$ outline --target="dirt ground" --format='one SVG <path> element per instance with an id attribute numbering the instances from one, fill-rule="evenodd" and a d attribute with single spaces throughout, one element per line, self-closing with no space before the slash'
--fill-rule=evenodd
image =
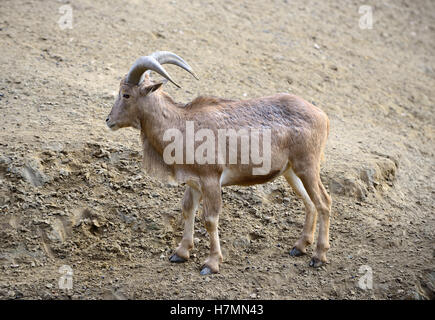
<path id="1" fill-rule="evenodd" d="M 435 295 L 434 105 L 435 101 L 435 2 L 431 0 L 403 1 L 180 1 L 106 1 L 100 0 L 40 1 L 2 0 L 0 12 L 0 110 L 3 121 L 0 125 L 0 299 L 433 299 Z M 224 260 L 219 275 L 199 276 L 199 269 L 208 252 L 208 238 L 199 213 L 195 225 L 195 246 L 192 259 L 184 264 L 170 264 L 168 258 L 182 236 L 181 203 L 184 187 L 166 185 L 147 175 L 141 168 L 141 149 L 138 131 L 131 129 L 110 132 L 104 121 L 112 106 L 120 81 L 138 57 L 158 50 L 169 50 L 185 58 L 199 76 L 200 82 L 173 65 L 166 68 L 183 88 L 167 84 L 165 89 L 176 101 L 187 102 L 201 94 L 235 98 L 249 98 L 281 92 L 296 94 L 322 108 L 330 117 L 331 129 L 322 170 L 322 179 L 333 197 L 328 264 L 318 269 L 308 267 L 313 247 L 304 257 L 292 258 L 288 253 L 302 230 L 304 219 L 303 205 L 282 178 L 262 186 L 224 188 L 224 205 L 219 227 Z M 73 272 L 73 290 L 59 290 L 59 267 L 69 265 Z M 373 29 L 359 28 L 360 5 L 371 5 L 373 12 Z M 72 29 L 63 29 L 57 24 L 65 12 L 58 10 L 66 4 L 72 8 Z M 359 287 L 358 282 L 372 273 L 373 289 Z"/>

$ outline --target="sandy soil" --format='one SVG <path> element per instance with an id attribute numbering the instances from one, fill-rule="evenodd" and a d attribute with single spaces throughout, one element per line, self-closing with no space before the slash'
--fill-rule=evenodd
<path id="1" fill-rule="evenodd" d="M 3 121 L 0 128 L 0 299 L 7 299 L 356 299 L 433 299 L 435 286 L 434 205 L 435 2 L 429 0 L 407 1 L 233 1 L 120 1 L 116 4 L 102 0 L 40 1 L 2 0 L 0 15 L 0 108 Z M 294 93 L 321 107 L 331 118 L 331 130 L 321 177 L 333 197 L 329 264 L 319 269 L 308 268 L 310 256 L 291 258 L 289 251 L 301 232 L 304 219 L 303 206 L 282 178 L 264 186 L 224 188 L 224 209 L 219 223 L 224 260 L 219 275 L 201 277 L 198 270 L 208 251 L 208 239 L 199 214 L 196 220 L 195 247 L 193 259 L 182 265 L 171 265 L 167 259 L 182 235 L 180 203 L 184 188 L 163 185 L 141 170 L 141 149 L 137 130 L 128 129 L 111 133 L 103 122 L 110 110 L 121 79 L 138 56 L 158 50 L 170 50 L 180 55 L 190 63 L 201 79 L 197 81 L 176 67 L 168 66 L 168 71 L 183 86 L 180 90 L 169 84 L 164 89 L 178 101 L 186 102 L 201 94 L 235 98 L 249 98 L 280 92 Z M 372 5 L 374 16 L 373 29 L 360 29 L 358 7 L 363 4 Z M 73 268 L 73 290 L 67 292 L 57 288 L 62 264 Z M 61 14 L 58 9 L 67 3 L 73 8 L 73 28 L 62 30 L 58 24 Z M 374 287 L 365 291 L 358 286 L 363 265 L 372 269 Z"/>

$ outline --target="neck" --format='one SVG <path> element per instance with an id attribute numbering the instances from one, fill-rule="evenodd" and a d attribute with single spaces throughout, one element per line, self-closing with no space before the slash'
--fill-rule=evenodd
<path id="1" fill-rule="evenodd" d="M 179 127 L 177 126 L 182 120 L 182 114 L 177 103 L 168 95 L 162 91 L 153 93 L 146 98 L 150 100 L 147 107 L 144 111 L 140 120 L 141 126 L 141 133 L 142 139 L 145 139 L 154 147 L 155 151 L 162 155 L 164 147 L 162 143 L 164 133 L 167 129 Z"/>

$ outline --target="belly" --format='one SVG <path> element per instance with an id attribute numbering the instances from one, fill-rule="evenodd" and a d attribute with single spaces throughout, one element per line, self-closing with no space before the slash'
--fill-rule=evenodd
<path id="1" fill-rule="evenodd" d="M 225 168 L 222 173 L 220 179 L 221 186 L 225 186 L 236 185 L 246 186 L 258 184 L 262 184 L 267 182 L 272 181 L 281 175 L 285 171 L 288 169 L 288 162 L 279 168 L 272 168 L 268 174 L 264 175 L 255 175 L 251 173 L 253 168 L 249 166 L 245 168 L 241 167 L 241 166 L 229 168 Z"/>

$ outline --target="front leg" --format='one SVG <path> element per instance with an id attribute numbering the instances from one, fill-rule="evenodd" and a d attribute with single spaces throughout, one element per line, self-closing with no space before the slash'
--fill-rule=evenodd
<path id="1" fill-rule="evenodd" d="M 175 251 L 170 257 L 169 260 L 176 263 L 184 262 L 190 258 L 189 250 L 193 249 L 194 243 L 193 239 L 194 231 L 194 226 L 195 214 L 199 205 L 201 198 L 201 192 L 189 186 L 186 189 L 182 203 L 183 216 L 185 224 L 184 228 L 183 237 L 181 241 Z"/>
<path id="2" fill-rule="evenodd" d="M 204 211 L 203 215 L 204 219 L 205 227 L 210 237 L 210 253 L 202 267 L 201 275 L 205 275 L 219 272 L 219 264 L 223 261 L 218 232 L 218 221 L 222 206 L 221 187 L 218 179 L 211 179 L 209 178 L 201 183 L 202 191 Z"/>

